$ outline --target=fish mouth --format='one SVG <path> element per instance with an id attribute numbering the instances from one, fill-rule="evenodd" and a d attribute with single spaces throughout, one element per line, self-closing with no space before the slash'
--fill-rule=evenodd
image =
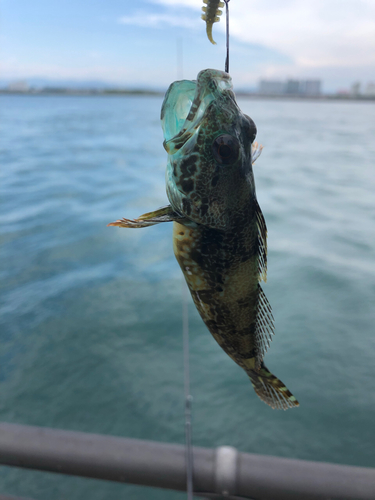
<path id="1" fill-rule="evenodd" d="M 219 98 L 222 93 L 233 89 L 231 77 L 227 73 L 217 70 L 208 69 L 201 71 L 198 75 L 197 80 L 184 80 L 174 82 L 169 88 L 164 99 L 161 112 L 161 119 L 164 136 L 164 148 L 171 155 L 178 151 L 194 134 L 199 128 L 203 117 L 208 106 L 215 100 Z"/>

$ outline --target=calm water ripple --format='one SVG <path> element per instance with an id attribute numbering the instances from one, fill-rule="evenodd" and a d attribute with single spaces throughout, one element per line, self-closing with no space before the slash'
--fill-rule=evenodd
<path id="1" fill-rule="evenodd" d="M 159 120 L 161 97 L 0 96 L 1 279 L 0 420 L 179 443 L 184 442 L 180 272 L 172 254 L 171 225 L 132 231 L 106 227 L 107 223 L 123 216 L 132 217 L 166 204 L 164 174 L 166 159 Z M 276 335 L 266 359 L 268 367 L 284 381 L 301 402 L 301 408 L 283 413 L 272 411 L 255 396 L 243 372 L 219 349 L 191 304 L 190 309 L 192 390 L 194 397 L 193 435 L 195 445 L 214 447 L 224 444 L 236 446 L 242 451 L 297 458 L 375 467 L 374 432 L 375 394 L 373 388 L 375 372 L 375 105 L 370 103 L 241 100 L 240 107 L 255 120 L 264 151 L 254 166 L 258 197 L 269 228 L 269 277 L 265 289 L 276 317 Z M 103 498 L 172 499 L 185 498 L 177 493 L 7 468 L 0 468 L 0 492 L 44 499 L 98 500 Z"/>

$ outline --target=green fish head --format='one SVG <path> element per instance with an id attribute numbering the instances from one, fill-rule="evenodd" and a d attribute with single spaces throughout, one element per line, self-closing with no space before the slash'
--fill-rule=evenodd
<path id="1" fill-rule="evenodd" d="M 193 223 L 203 224 L 213 228 L 224 229 L 245 212 L 251 196 L 255 196 L 251 157 L 252 145 L 256 135 L 256 127 L 252 119 L 242 113 L 236 102 L 232 87 L 231 77 L 227 73 L 216 70 L 208 69 L 200 72 L 196 81 L 185 80 L 174 82 L 167 91 L 162 107 L 161 118 L 164 135 L 164 146 L 168 154 L 168 163 L 166 175 L 167 195 L 174 210 L 182 214 Z"/>

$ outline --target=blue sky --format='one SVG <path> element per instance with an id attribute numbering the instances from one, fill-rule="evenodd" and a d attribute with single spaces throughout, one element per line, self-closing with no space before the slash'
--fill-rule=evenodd
<path id="1" fill-rule="evenodd" d="M 0 38 L 1 79 L 15 80 L 39 77 L 54 80 L 97 80 L 128 87 L 138 86 L 164 88 L 181 75 L 177 63 L 177 45 L 183 44 L 183 77 L 191 79 L 204 67 L 223 68 L 225 55 L 224 18 L 214 25 L 214 35 L 217 45 L 210 44 L 205 33 L 205 24 L 200 18 L 203 0 L 101 0 L 61 0 L 57 2 L 41 0 L 0 0 L 2 30 Z M 254 87 L 260 78 L 322 78 L 326 90 L 349 87 L 353 81 L 360 80 L 364 83 L 375 79 L 375 0 L 230 0 L 231 38 L 231 74 L 236 88 Z"/>

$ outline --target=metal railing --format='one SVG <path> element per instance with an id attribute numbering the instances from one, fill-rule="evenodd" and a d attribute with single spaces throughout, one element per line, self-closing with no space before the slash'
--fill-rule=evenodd
<path id="1" fill-rule="evenodd" d="M 0 423 L 0 464 L 72 475 L 182 491 L 186 491 L 185 449 L 183 445 L 171 444 L 39 427 Z M 243 453 L 238 452 L 235 448 L 225 447 L 214 449 L 194 447 L 194 495 L 209 498 L 246 498 L 264 500 L 310 500 L 327 499 L 354 500 L 375 500 L 375 469 L 330 464 Z"/>

